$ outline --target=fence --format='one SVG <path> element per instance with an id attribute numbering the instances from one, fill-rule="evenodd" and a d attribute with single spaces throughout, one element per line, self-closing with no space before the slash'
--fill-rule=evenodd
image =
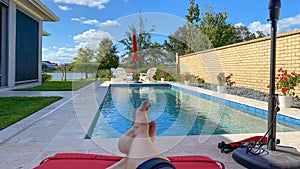
<path id="1" fill-rule="evenodd" d="M 235 81 L 237 86 L 255 89 L 261 91 L 268 92 L 267 84 L 269 84 L 270 64 L 270 36 L 262 38 L 230 45 L 209 50 L 203 51 L 181 56 L 179 56 L 179 67 L 180 73 L 186 72 L 190 72 L 203 78 L 209 83 L 217 83 L 216 77 L 219 72 L 225 72 L 226 74 L 233 73 L 232 81 Z M 276 69 L 280 68 L 287 69 L 289 73 L 294 70 L 298 73 L 300 73 L 300 30 L 297 30 L 280 34 L 277 35 L 276 62 Z M 300 91 L 297 88 L 297 92 L 299 95 Z"/>

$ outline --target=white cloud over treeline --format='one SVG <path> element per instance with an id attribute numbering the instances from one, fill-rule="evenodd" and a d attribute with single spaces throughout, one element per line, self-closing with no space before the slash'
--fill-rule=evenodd
<path id="1" fill-rule="evenodd" d="M 72 21 L 76 21 L 82 23 L 82 24 L 93 25 L 98 27 L 105 26 L 116 26 L 121 24 L 118 21 L 114 20 L 115 21 L 109 20 L 108 20 L 104 22 L 100 22 L 99 20 L 95 19 L 86 19 L 85 17 L 81 17 L 79 18 L 71 18 Z"/>
<path id="2" fill-rule="evenodd" d="M 55 3 L 61 3 L 70 4 L 79 5 L 91 7 L 97 7 L 98 9 L 102 9 L 106 7 L 103 5 L 107 3 L 111 0 L 54 0 Z"/>
<path id="3" fill-rule="evenodd" d="M 73 58 L 77 56 L 77 52 L 79 48 L 84 48 L 88 47 L 96 51 L 99 46 L 99 43 L 105 38 L 110 38 L 108 39 L 114 40 L 114 38 L 107 32 L 106 32 L 99 30 L 94 29 L 90 29 L 90 30 L 84 32 L 80 34 L 78 34 L 72 37 L 74 41 L 77 45 L 73 47 L 63 47 L 59 48 L 55 47 L 44 48 L 42 49 L 43 55 L 43 60 L 47 60 L 56 62 L 60 64 L 61 63 L 69 63 L 73 61 Z"/>
<path id="4" fill-rule="evenodd" d="M 281 33 L 297 29 L 300 29 L 300 14 L 297 15 L 293 17 L 284 18 L 279 20 L 277 26 L 278 24 L 278 33 Z M 247 26 L 242 23 L 235 24 L 238 25 L 243 25 L 247 27 L 251 32 L 262 31 L 263 31 L 265 35 L 270 34 L 271 24 L 272 23 L 266 23 L 264 24 L 258 21 L 254 21 L 256 22 L 253 22 L 248 25 Z"/>

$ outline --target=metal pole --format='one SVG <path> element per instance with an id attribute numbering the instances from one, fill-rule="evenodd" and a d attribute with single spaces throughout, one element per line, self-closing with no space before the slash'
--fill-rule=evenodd
<path id="1" fill-rule="evenodd" d="M 276 111 L 274 110 L 275 106 L 275 74 L 276 68 L 275 70 L 276 64 L 276 42 L 277 24 L 277 20 L 272 20 L 271 33 L 271 37 L 270 64 L 270 89 L 269 93 L 270 93 L 269 97 L 268 108 L 268 128 L 272 127 L 268 135 L 268 140 L 267 147 L 270 151 L 271 150 L 275 151 L 276 135 Z M 274 123 L 273 121 L 274 119 Z"/>

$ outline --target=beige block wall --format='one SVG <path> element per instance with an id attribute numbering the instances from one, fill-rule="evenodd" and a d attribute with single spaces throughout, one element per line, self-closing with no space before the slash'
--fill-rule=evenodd
<path id="1" fill-rule="evenodd" d="M 233 73 L 232 80 L 236 82 L 236 86 L 250 88 L 266 92 L 268 92 L 267 84 L 269 84 L 270 64 L 270 37 L 262 38 L 230 45 L 222 47 L 190 54 L 181 56 L 179 58 L 180 72 L 190 72 L 203 78 L 209 83 L 217 83 L 216 77 L 219 72 L 225 72 L 226 74 Z M 276 64 L 276 70 L 281 67 L 289 72 L 294 70 L 298 73 L 300 73 L 300 30 L 293 31 L 277 35 Z M 300 94 L 300 90 L 298 88 L 296 93 Z"/>

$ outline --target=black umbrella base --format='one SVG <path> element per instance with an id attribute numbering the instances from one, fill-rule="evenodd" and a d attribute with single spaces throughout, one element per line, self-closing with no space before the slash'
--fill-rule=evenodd
<path id="1" fill-rule="evenodd" d="M 232 156 L 237 162 L 245 167 L 252 169 L 300 169 L 300 153 L 295 149 L 291 147 L 280 146 L 276 146 L 276 151 L 267 150 L 267 146 L 262 146 L 263 150 L 261 154 L 256 155 L 249 152 L 247 152 L 247 148 L 238 148 L 234 151 Z M 255 152 L 254 148 L 251 152 Z"/>

